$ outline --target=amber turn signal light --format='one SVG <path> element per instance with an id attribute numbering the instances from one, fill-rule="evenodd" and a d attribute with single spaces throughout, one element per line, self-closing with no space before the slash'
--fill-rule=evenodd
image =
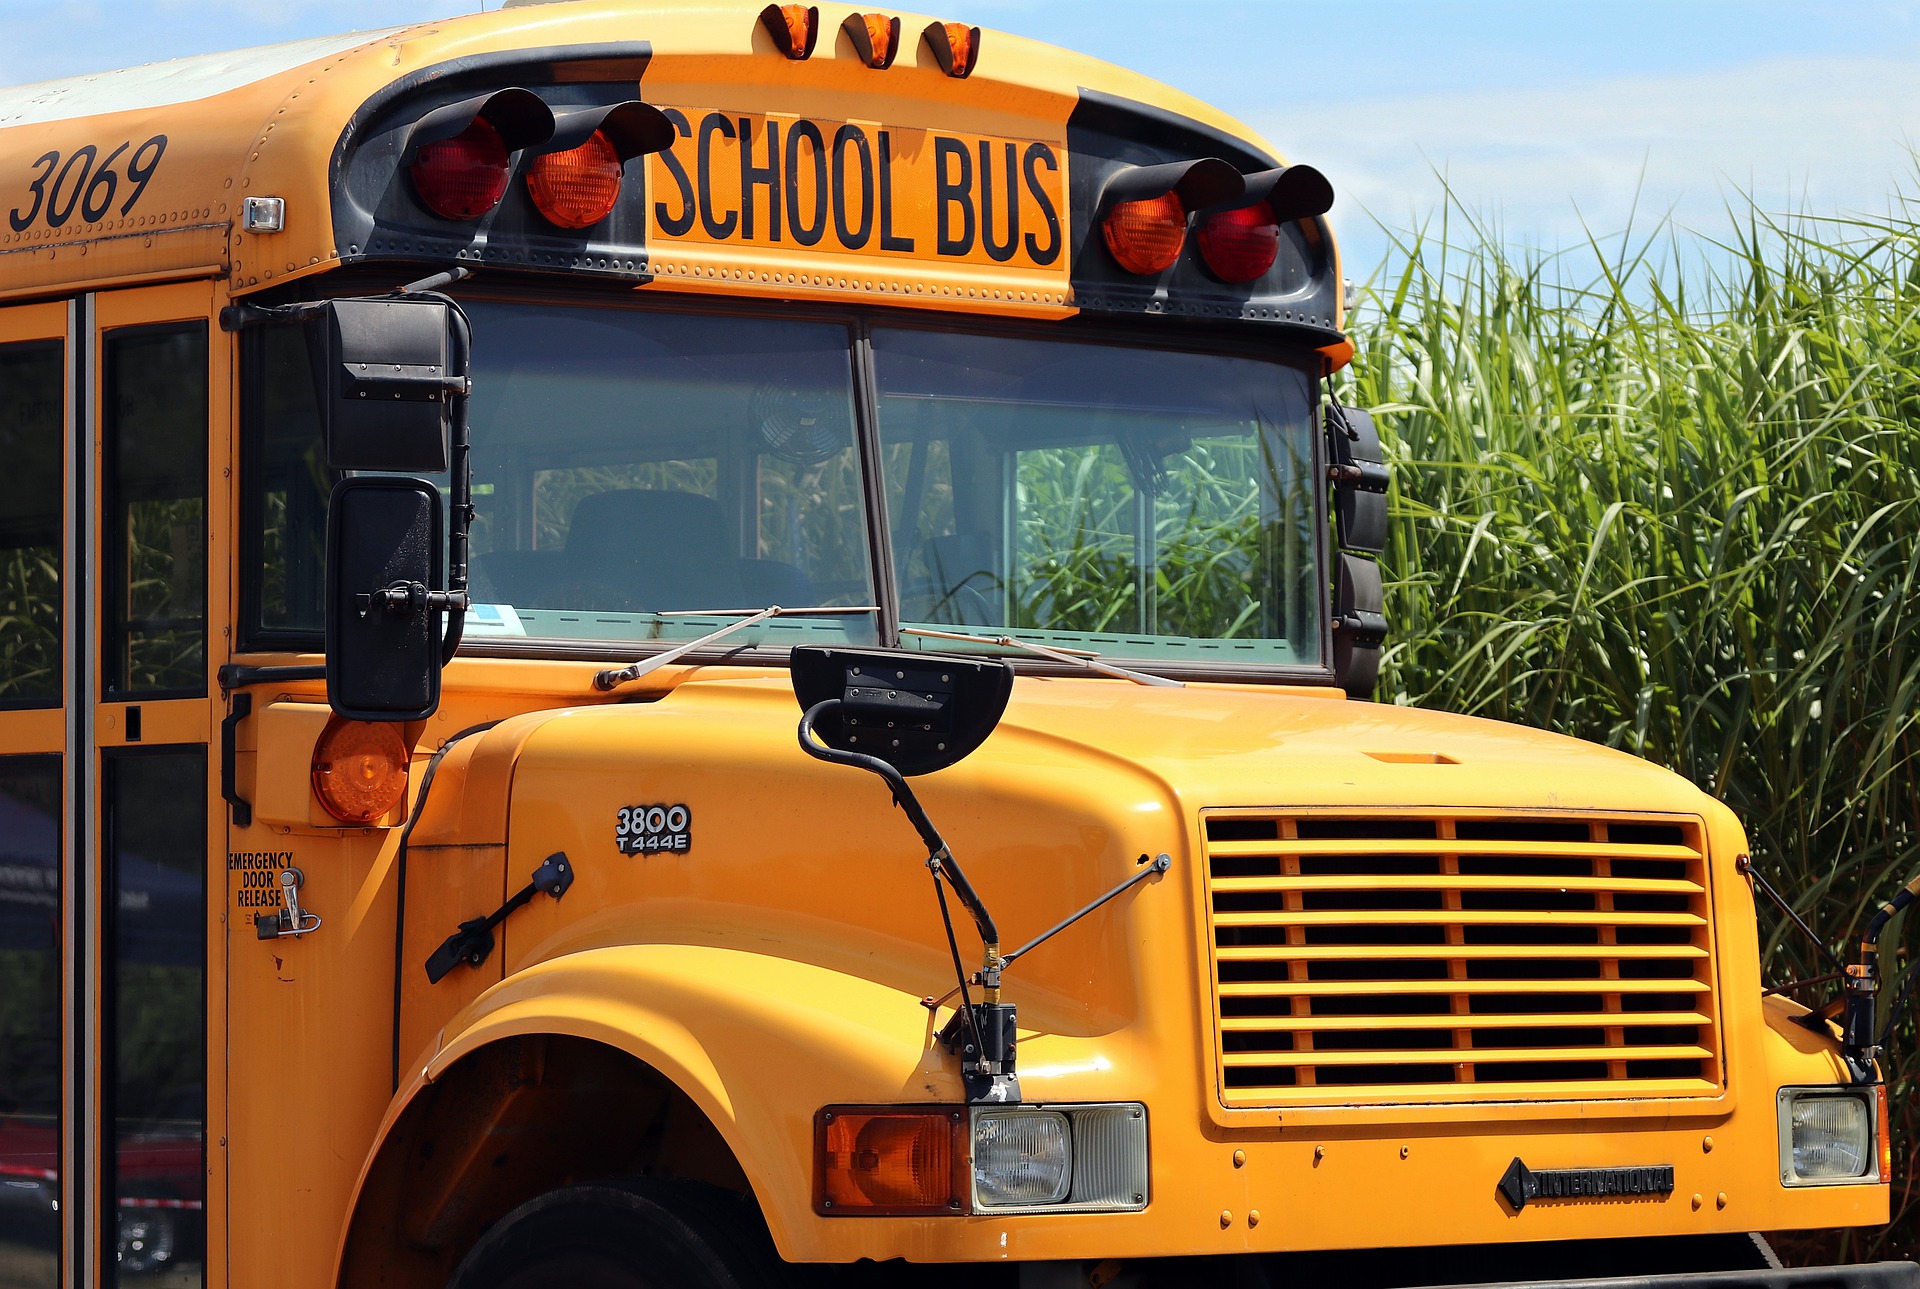
<path id="1" fill-rule="evenodd" d="M 1883 1083 L 1877 1087 L 1876 1127 L 1878 1136 L 1879 1178 L 1882 1185 L 1891 1183 L 1893 1176 L 1893 1153 L 1890 1129 L 1890 1112 L 1887 1086 Z"/>
<path id="2" fill-rule="evenodd" d="M 314 748 L 310 769 L 314 792 L 329 816 L 348 824 L 370 824 L 389 814 L 403 799 L 407 788 L 408 752 L 397 728 L 392 724 L 345 720 L 336 715 L 329 720 Z"/>
<path id="3" fill-rule="evenodd" d="M 606 218 L 613 211 L 621 192 L 623 165 L 615 148 L 603 132 L 596 130 L 579 146 L 563 151 L 543 154 L 535 158 L 527 173 L 528 191 L 537 210 L 558 227 L 575 230 L 588 228 Z"/>
<path id="4" fill-rule="evenodd" d="M 797 61 L 810 58 L 818 38 L 818 7 L 794 4 L 768 4 L 760 13 L 759 20 L 772 37 L 777 48 L 789 59 Z"/>
<path id="5" fill-rule="evenodd" d="M 925 29 L 922 37 L 944 73 L 950 77 L 967 78 L 977 65 L 981 43 L 981 29 L 958 23 L 934 22 Z"/>
<path id="6" fill-rule="evenodd" d="M 897 54 L 899 45 L 900 20 L 877 13 L 849 14 L 842 26 L 859 57 L 871 69 L 884 69 L 891 66 Z"/>
<path id="7" fill-rule="evenodd" d="M 1186 239 L 1187 212 L 1178 194 L 1169 192 L 1157 197 L 1119 203 L 1111 209 L 1102 222 L 1103 235 L 1108 249 L 1123 269 L 1136 275 L 1153 275 L 1164 271 L 1178 259 Z"/>
<path id="8" fill-rule="evenodd" d="M 816 1209 L 824 1215 L 927 1215 L 961 1213 L 968 1191 L 966 1171 L 966 1115 L 952 1107 L 828 1107 L 816 1115 Z"/>

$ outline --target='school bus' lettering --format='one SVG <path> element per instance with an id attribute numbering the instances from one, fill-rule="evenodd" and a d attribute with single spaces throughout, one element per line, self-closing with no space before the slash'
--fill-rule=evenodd
<path id="1" fill-rule="evenodd" d="M 872 124 L 684 108 L 665 108 L 676 134 L 672 148 L 655 155 L 651 189 L 653 236 L 661 241 L 762 246 L 791 245 L 828 251 L 1066 272 L 1064 147 L 1048 141 L 1010 139 Z"/>

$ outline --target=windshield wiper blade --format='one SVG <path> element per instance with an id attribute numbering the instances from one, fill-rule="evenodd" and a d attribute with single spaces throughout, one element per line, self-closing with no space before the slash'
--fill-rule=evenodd
<path id="1" fill-rule="evenodd" d="M 1142 685 L 1162 687 L 1185 687 L 1183 682 L 1121 667 L 1099 661 L 1100 655 L 1092 651 L 1058 648 L 1008 636 L 986 636 L 902 627 L 901 634 L 936 639 L 998 646 L 1026 651 L 1041 657 L 1070 664 Z"/>
<path id="2" fill-rule="evenodd" d="M 656 617 L 719 617 L 741 615 L 740 619 L 717 630 L 621 668 L 604 670 L 595 675 L 593 685 L 596 690 L 606 692 L 645 675 L 678 659 L 688 653 L 702 648 L 767 619 L 778 616 L 837 616 L 879 612 L 877 606 L 818 606 L 791 608 L 773 605 L 758 609 L 722 609 L 657 613 Z"/>

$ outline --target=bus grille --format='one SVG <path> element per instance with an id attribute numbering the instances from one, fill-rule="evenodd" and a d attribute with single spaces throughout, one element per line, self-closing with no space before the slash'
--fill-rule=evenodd
<path id="1" fill-rule="evenodd" d="M 1286 814 L 1224 810 L 1205 813 L 1219 1092 L 1227 1107 L 1295 1104 L 1713 1095 L 1721 1080 L 1705 855 L 1699 821 L 1668 818 L 1548 818 Z"/>

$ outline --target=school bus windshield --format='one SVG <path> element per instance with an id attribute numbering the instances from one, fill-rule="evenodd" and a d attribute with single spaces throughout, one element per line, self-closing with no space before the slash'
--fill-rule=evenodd
<path id="1" fill-rule="evenodd" d="M 1310 429 L 1312 381 L 1302 368 L 1247 358 L 889 327 L 871 332 L 892 562 L 902 622 L 965 632 L 981 628 L 1125 656 L 1310 666 L 1319 661 Z M 488 301 L 474 303 L 472 636 L 613 642 L 688 640 L 726 623 L 722 612 L 772 605 L 849 611 L 773 620 L 742 634 L 741 643 L 776 647 L 809 640 L 874 642 L 882 629 L 855 399 L 858 331 L 852 322 Z M 314 379 L 302 337 L 270 328 L 255 340 L 259 447 L 255 494 L 258 634 L 309 632 L 321 626 L 324 508 L 333 477 L 324 467 Z"/>
<path id="2" fill-rule="evenodd" d="M 1239 357 L 924 331 L 880 330 L 873 335 L 882 455 L 903 623 L 966 632 L 978 629 L 1125 656 L 1310 666 L 1319 660 L 1310 428 L 1312 381 L 1301 368 Z M 904 644 L 952 650 L 954 641 L 907 635 Z"/>

